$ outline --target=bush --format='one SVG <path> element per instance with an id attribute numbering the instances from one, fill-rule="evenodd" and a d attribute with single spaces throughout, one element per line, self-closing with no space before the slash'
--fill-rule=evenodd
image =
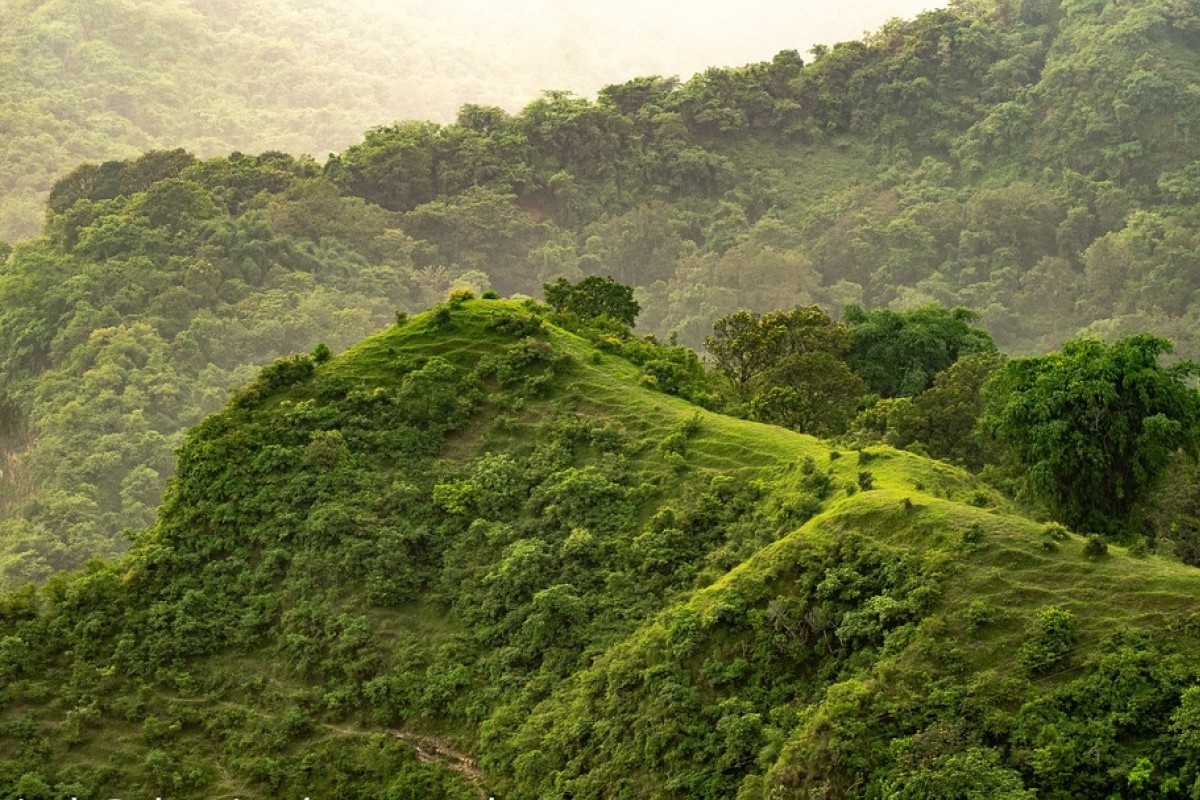
<path id="1" fill-rule="evenodd" d="M 1108 552 L 1108 544 L 1105 536 L 1097 534 L 1093 534 L 1088 536 L 1083 549 L 1084 556 L 1088 558 L 1097 558 L 1107 556 Z"/>
<path id="2" fill-rule="evenodd" d="M 873 489 L 874 478 L 872 473 L 868 471 L 860 471 L 858 474 L 857 481 L 859 488 L 865 491 Z"/>
<path id="3" fill-rule="evenodd" d="M 541 317 L 531 314 L 516 312 L 507 312 L 499 315 L 489 323 L 489 328 L 499 333 L 519 338 L 524 338 L 545 334 L 545 324 Z"/>
<path id="4" fill-rule="evenodd" d="M 1056 522 L 1052 522 L 1045 525 L 1043 529 L 1043 535 L 1049 539 L 1058 542 L 1067 541 L 1070 537 L 1070 530 L 1061 524 Z"/>
<path id="5" fill-rule="evenodd" d="M 1056 607 L 1049 607 L 1041 610 L 1036 615 L 1032 626 L 1019 652 L 1020 661 L 1030 675 L 1042 675 L 1066 661 L 1078 638 L 1076 622 L 1074 617 L 1069 611 Z"/>
<path id="6" fill-rule="evenodd" d="M 452 308 L 457 308 L 467 301 L 474 299 L 475 295 L 472 289 L 464 287 L 451 289 L 447 297 L 447 304 Z"/>
<path id="7" fill-rule="evenodd" d="M 979 628 L 997 621 L 1002 615 L 1002 610 L 988 602 L 981 600 L 974 600 L 968 606 L 965 613 L 968 621 L 973 628 Z"/>

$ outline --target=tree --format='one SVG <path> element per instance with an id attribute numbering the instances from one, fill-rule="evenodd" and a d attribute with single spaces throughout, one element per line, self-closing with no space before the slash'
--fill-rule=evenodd
<path id="1" fill-rule="evenodd" d="M 934 304 L 900 312 L 884 309 L 866 311 L 853 304 L 845 309 L 844 320 L 853 333 L 848 362 L 873 391 L 884 397 L 913 396 L 931 387 L 936 375 L 968 353 L 995 351 L 995 345 L 988 333 L 972 325 L 978 318 L 978 313 L 966 308 L 946 309 Z"/>
<path id="2" fill-rule="evenodd" d="M 993 352 L 966 355 L 937 376 L 932 387 L 913 398 L 899 398 L 881 401 L 885 411 L 883 439 L 892 446 L 907 448 L 918 445 L 931 456 L 976 470 L 996 461 L 995 444 L 977 435 L 977 422 L 983 410 L 982 388 L 1004 363 L 1004 355 Z"/>
<path id="3" fill-rule="evenodd" d="M 989 400 L 980 424 L 982 430 L 1007 449 L 1028 471 L 1028 483 L 1062 522 L 1080 530 L 1120 533 L 1135 507 L 1160 476 L 1175 452 L 1182 450 L 1194 457 L 1200 437 L 1200 394 L 1187 384 L 1200 367 L 1189 360 L 1162 367 L 1158 360 L 1173 350 L 1170 341 L 1144 333 L 1108 344 L 1096 339 L 1069 340 L 1058 354 L 1011 360 L 984 388 Z"/>
<path id="4" fill-rule="evenodd" d="M 741 401 L 748 403 L 752 414 L 760 419 L 817 435 L 833 435 L 842 431 L 857 408 L 865 387 L 843 359 L 850 346 L 850 332 L 845 326 L 833 320 L 816 305 L 759 315 L 743 310 L 719 319 L 706 343 L 717 370 L 727 378 Z"/>
<path id="5" fill-rule="evenodd" d="M 851 334 L 846 327 L 832 319 L 817 305 L 795 307 L 792 311 L 778 311 L 762 314 L 742 310 L 718 319 L 714 325 L 713 334 L 705 342 L 706 348 L 713 357 L 716 368 L 726 376 L 744 400 L 752 382 L 760 374 L 778 365 L 788 356 L 820 351 L 842 356 L 849 350 Z"/>
<path id="6" fill-rule="evenodd" d="M 640 305 L 634 300 L 632 287 L 618 283 L 611 278 L 601 278 L 597 276 L 589 276 L 574 284 L 561 277 L 555 282 L 543 285 L 545 301 L 556 311 L 573 313 L 583 320 L 589 320 L 604 316 L 632 327 L 640 310 Z"/>
<path id="7" fill-rule="evenodd" d="M 843 433 L 859 406 L 865 386 L 845 362 L 832 353 L 817 351 L 786 356 L 775 367 L 761 374 L 755 382 L 757 389 L 750 400 L 751 412 L 756 418 L 817 436 L 832 436 Z"/>

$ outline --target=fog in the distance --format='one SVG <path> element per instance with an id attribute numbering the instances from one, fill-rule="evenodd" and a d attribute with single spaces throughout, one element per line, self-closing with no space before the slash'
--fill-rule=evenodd
<path id="1" fill-rule="evenodd" d="M 764 60 L 783 49 L 795 49 L 806 55 L 810 46 L 860 38 L 893 17 L 907 17 L 948 4 L 943 0 L 803 0 L 794 3 L 777 0 L 691 0 L 612 0 L 606 3 L 583 0 L 448 0 L 432 4 L 421 0 L 351 0 L 346 10 L 387 18 L 390 23 L 418 20 L 447 37 L 448 49 L 472 61 L 479 78 L 479 95 L 445 98 L 445 104 L 434 116 L 449 117 L 462 102 L 493 103 L 514 109 L 518 98 L 530 98 L 543 89 L 569 89 L 588 96 L 604 85 L 641 75 L 657 74 L 687 77 L 709 66 L 732 66 Z M 498 94 L 487 77 L 499 73 L 508 76 L 511 84 Z M 459 63 L 455 68 L 462 73 L 467 65 Z"/>

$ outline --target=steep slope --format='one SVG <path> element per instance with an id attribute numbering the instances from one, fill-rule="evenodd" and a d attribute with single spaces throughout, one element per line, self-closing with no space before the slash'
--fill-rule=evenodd
<path id="1" fill-rule="evenodd" d="M 787 430 L 715 415 L 655 387 L 663 353 L 609 331 L 559 328 L 536 304 L 460 298 L 400 323 L 331 359 L 299 357 L 279 361 L 190 434 L 156 527 L 137 537 L 131 556 L 7 596 L 0 603 L 0 781 L 27 796 L 91 795 L 433 797 L 963 797 L 1078 797 L 1130 792 L 1185 797 L 1196 780 L 1200 576 L 1188 568 L 1120 551 L 1085 558 L 1081 538 L 1025 519 L 965 472 L 889 448 L 842 452 Z"/>

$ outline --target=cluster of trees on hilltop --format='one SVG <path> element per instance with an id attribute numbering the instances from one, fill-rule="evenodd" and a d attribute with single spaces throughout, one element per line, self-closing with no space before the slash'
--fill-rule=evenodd
<path id="1" fill-rule="evenodd" d="M 972 324 L 978 317 L 968 310 L 928 306 L 905 312 L 848 307 L 839 322 L 815 305 L 758 315 L 744 309 L 719 319 L 705 345 L 712 365 L 707 375 L 689 351 L 660 345 L 652 335 L 637 340 L 629 329 L 640 310 L 629 288 L 609 279 L 591 277 L 574 284 L 562 279 L 543 288 L 551 307 L 592 341 L 640 365 L 647 384 L 723 411 L 822 437 L 834 437 L 859 447 L 880 441 L 985 473 L 1034 507 L 1075 529 L 1142 548 L 1163 543 L 1162 550 L 1195 565 L 1200 536 L 1185 509 L 1194 504 L 1195 482 L 1161 480 L 1168 473 L 1194 474 L 1200 446 L 1200 392 L 1192 385 L 1200 365 L 1192 361 L 1163 362 L 1174 350 L 1170 341 L 1146 333 L 1108 343 L 1095 338 L 1070 339 L 1059 353 L 1012 359 L 997 351 L 989 335 Z"/>

